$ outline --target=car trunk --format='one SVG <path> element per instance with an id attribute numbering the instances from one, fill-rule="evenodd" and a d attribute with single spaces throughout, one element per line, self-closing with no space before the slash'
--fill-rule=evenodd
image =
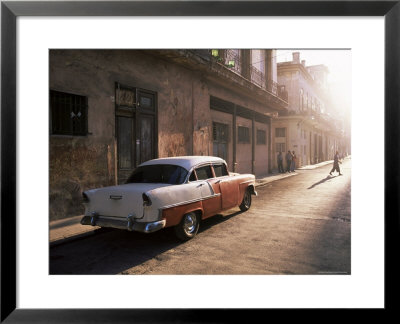
<path id="1" fill-rule="evenodd" d="M 85 192 L 89 199 L 86 209 L 85 214 L 88 215 L 95 213 L 101 216 L 120 217 L 126 217 L 133 214 L 135 218 L 140 218 L 143 214 L 143 201 L 142 194 L 150 190 L 157 188 L 168 186 L 168 184 L 132 184 L 127 184 L 118 186 L 101 188 L 97 189 L 89 190 Z"/>

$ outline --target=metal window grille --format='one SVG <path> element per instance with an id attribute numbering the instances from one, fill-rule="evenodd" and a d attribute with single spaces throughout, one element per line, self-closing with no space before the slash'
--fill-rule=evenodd
<path id="1" fill-rule="evenodd" d="M 220 123 L 213 122 L 213 140 L 221 143 L 225 143 L 228 142 L 228 125 Z"/>
<path id="2" fill-rule="evenodd" d="M 275 137 L 286 137 L 286 128 L 276 128 L 275 131 Z"/>
<path id="3" fill-rule="evenodd" d="M 264 130 L 257 130 L 257 144 L 261 144 L 264 145 L 266 144 L 266 131 Z"/>
<path id="4" fill-rule="evenodd" d="M 250 143 L 250 129 L 248 127 L 238 126 L 238 142 L 241 143 Z"/>
<path id="5" fill-rule="evenodd" d="M 276 143 L 276 152 L 286 152 L 285 143 Z"/>
<path id="6" fill-rule="evenodd" d="M 50 95 L 51 128 L 51 134 L 68 135 L 87 135 L 87 97 L 51 90 Z"/>

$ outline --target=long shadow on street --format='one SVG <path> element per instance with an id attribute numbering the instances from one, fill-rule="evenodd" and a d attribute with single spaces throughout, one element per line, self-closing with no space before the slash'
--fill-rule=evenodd
<path id="1" fill-rule="evenodd" d="M 336 177 L 337 176 L 328 175 L 328 176 L 321 180 L 313 184 L 309 187 L 306 189 L 312 189 L 317 186 L 323 183 Z"/>
<path id="2" fill-rule="evenodd" d="M 169 250 L 173 249 L 182 244 L 190 244 L 192 241 L 184 242 L 179 241 L 175 236 L 172 228 L 168 228 L 149 234 L 120 230 L 111 230 L 77 241 L 54 247 L 50 249 L 49 274 L 117 274 L 141 264 L 152 259 L 158 259 L 160 255 Z M 214 226 L 224 222 L 242 212 L 235 212 L 224 215 L 219 214 L 202 221 L 199 231 L 199 233 L 206 231 Z"/>

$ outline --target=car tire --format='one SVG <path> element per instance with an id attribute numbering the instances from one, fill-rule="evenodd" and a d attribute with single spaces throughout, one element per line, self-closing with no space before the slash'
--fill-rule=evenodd
<path id="1" fill-rule="evenodd" d="M 199 228 L 200 222 L 200 217 L 197 213 L 193 212 L 191 212 L 184 215 L 180 223 L 174 227 L 175 233 L 178 238 L 183 241 L 186 241 L 194 237 L 197 233 Z"/>
<path id="2" fill-rule="evenodd" d="M 244 194 L 244 195 L 243 199 L 239 207 L 241 211 L 247 211 L 251 206 L 252 199 L 251 195 L 251 191 L 250 188 L 247 188 Z"/>

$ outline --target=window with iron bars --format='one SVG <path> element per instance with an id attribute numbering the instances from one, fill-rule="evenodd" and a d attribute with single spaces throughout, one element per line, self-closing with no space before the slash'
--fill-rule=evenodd
<path id="1" fill-rule="evenodd" d="M 286 128 L 276 128 L 275 131 L 275 137 L 286 137 Z"/>
<path id="2" fill-rule="evenodd" d="M 264 130 L 257 130 L 257 144 L 264 145 L 266 144 L 266 131 Z"/>
<path id="3" fill-rule="evenodd" d="M 212 133 L 213 139 L 213 155 L 216 156 L 220 157 L 225 160 L 227 159 L 228 155 L 229 128 L 227 124 L 217 123 L 219 122 L 213 122 L 213 135 Z"/>
<path id="4" fill-rule="evenodd" d="M 250 129 L 247 127 L 242 126 L 238 126 L 238 142 L 241 143 L 250 143 Z"/>
<path id="5" fill-rule="evenodd" d="M 276 143 L 276 152 L 286 152 L 286 150 L 285 143 Z"/>
<path id="6" fill-rule="evenodd" d="M 228 136 L 228 125 L 220 123 L 214 122 L 213 123 L 213 140 L 215 141 L 227 143 L 229 139 Z"/>
<path id="7" fill-rule="evenodd" d="M 56 135 L 65 135 L 82 136 L 87 135 L 88 126 L 87 113 L 88 108 L 87 103 L 87 97 L 58 91 L 50 90 L 50 103 L 51 125 L 51 134 Z"/>

